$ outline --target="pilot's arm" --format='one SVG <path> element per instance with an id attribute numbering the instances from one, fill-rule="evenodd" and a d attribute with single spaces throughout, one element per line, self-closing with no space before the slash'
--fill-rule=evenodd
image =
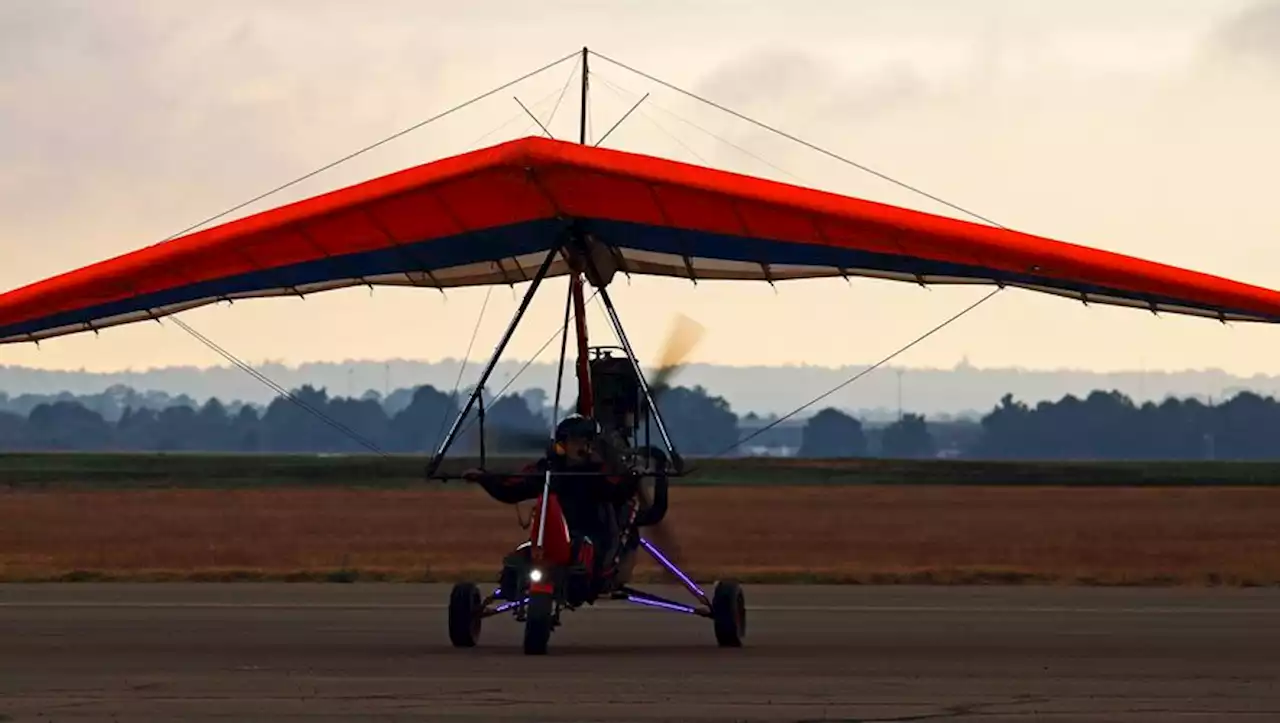
<path id="1" fill-rule="evenodd" d="M 621 504 L 632 498 L 638 492 L 640 477 L 634 473 L 630 473 L 615 475 L 604 475 L 604 484 L 598 490 L 601 501 L 610 504 Z"/>
<path id="2" fill-rule="evenodd" d="M 514 475 L 486 472 L 479 470 L 470 470 L 464 474 L 464 478 L 481 486 L 492 497 L 501 503 L 512 504 L 537 498 L 542 492 L 544 480 L 538 473 L 545 471 L 542 461 L 528 464 L 521 470 L 521 474 Z"/>

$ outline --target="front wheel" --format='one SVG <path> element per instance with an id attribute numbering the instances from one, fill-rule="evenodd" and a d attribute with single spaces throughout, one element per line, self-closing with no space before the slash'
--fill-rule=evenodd
<path id="1" fill-rule="evenodd" d="M 531 596 L 527 606 L 523 645 L 524 653 L 528 655 L 544 655 L 547 651 L 549 640 L 554 624 L 555 603 L 553 597 L 547 593 L 536 593 Z"/>
<path id="2" fill-rule="evenodd" d="M 717 583 L 713 594 L 711 610 L 716 638 L 721 647 L 741 647 L 746 633 L 746 618 L 745 597 L 739 582 L 730 580 Z"/>
<path id="3" fill-rule="evenodd" d="M 483 604 L 479 588 L 473 583 L 457 583 L 453 588 L 450 599 L 448 614 L 448 627 L 450 639 L 455 647 L 474 647 L 478 642 L 481 630 Z"/>

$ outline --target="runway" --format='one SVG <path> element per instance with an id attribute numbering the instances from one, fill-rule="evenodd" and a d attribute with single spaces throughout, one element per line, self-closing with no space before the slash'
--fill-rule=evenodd
<path id="1" fill-rule="evenodd" d="M 635 721 L 1052 721 L 1280 721 L 1280 590 L 1081 589 L 1077 588 L 748 587 L 748 637 L 743 649 L 718 649 L 708 620 L 613 602 L 569 614 L 543 659 L 521 655 L 519 626 L 506 616 L 487 620 L 479 648 L 459 651 L 448 645 L 445 621 L 448 586 L 223 584 L 161 585 L 50 584 L 0 587 L 0 721 L 130 721 L 247 720 Z M 653 590 L 685 600 L 680 590 L 659 587 Z"/>

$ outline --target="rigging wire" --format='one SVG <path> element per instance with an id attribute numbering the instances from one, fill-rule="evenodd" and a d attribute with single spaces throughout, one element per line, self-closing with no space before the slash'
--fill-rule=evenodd
<path id="1" fill-rule="evenodd" d="M 388 453 L 383 450 L 375 443 L 301 399 L 261 373 L 175 316 L 171 320 L 185 331 L 239 368 L 243 370 L 275 391 L 284 398 L 317 417 L 321 421 L 380 456 L 389 457 Z"/>
<path id="2" fill-rule="evenodd" d="M 494 286 L 489 285 L 475 325 L 452 392 L 449 397 L 456 401 L 459 388 L 480 328 L 482 324 L 487 306 L 491 297 Z M 442 416 L 441 423 L 437 435 L 437 439 L 434 446 L 438 447 L 443 440 L 448 420 L 448 414 Z"/>
<path id="3" fill-rule="evenodd" d="M 506 383 L 493 397 L 498 400 L 515 382 L 541 355 L 568 327 L 570 323 L 566 322 L 550 336 L 530 359 L 526 360 L 519 370 L 508 379 Z M 477 417 L 470 417 L 459 433 L 460 435 L 468 431 L 476 421 Z M 599 293 L 598 289 L 585 301 L 589 303 L 596 298 Z M 570 313 L 570 321 L 576 320 L 576 311 Z M 560 410 L 555 410 L 556 415 Z"/>
<path id="4" fill-rule="evenodd" d="M 593 147 L 600 147 L 612 132 L 622 124 L 639 106 L 642 103 L 648 98 L 649 94 L 647 93 L 642 97 L 632 106 L 622 117 L 606 130 L 605 134 L 593 143 Z"/>
<path id="5" fill-rule="evenodd" d="M 715 458 L 722 456 L 775 427 L 790 418 L 810 407 L 886 364 L 963 317 L 1003 291 L 1005 287 L 1000 286 L 983 297 L 869 367 L 861 371 L 833 388 L 741 439 L 711 457 Z"/>
<path id="6" fill-rule="evenodd" d="M 758 127 L 825 155 L 840 162 L 858 169 L 968 215 L 996 227 L 1008 230 L 1004 226 L 975 212 L 943 199 L 867 166 L 854 161 L 760 121 L 752 118 L 708 99 L 599 53 L 591 51 L 593 55 L 642 77 L 724 112 Z"/>
<path id="7" fill-rule="evenodd" d="M 496 133 L 503 130 L 512 123 L 526 117 L 526 113 L 522 111 L 512 115 L 505 122 L 472 141 L 469 145 L 465 146 L 468 150 L 473 150 L 481 143 Z M 532 103 L 530 107 L 535 108 L 542 105 L 558 91 L 553 90 Z M 527 133 L 532 129 L 532 124 L 526 124 L 521 134 Z M 555 107 L 553 107 L 552 115 L 554 116 L 555 112 Z M 559 104 L 559 101 L 557 101 L 556 108 Z"/>
<path id="8" fill-rule="evenodd" d="M 513 98 L 517 104 L 521 107 L 522 111 L 527 114 L 549 139 L 555 140 L 554 136 L 536 115 L 534 114 L 520 101 L 518 96 L 513 96 Z"/>
<path id="9" fill-rule="evenodd" d="M 546 123 L 547 127 L 551 126 L 566 94 L 569 86 L 573 78 L 577 76 L 578 67 L 582 63 L 580 54 L 564 83 L 559 96 Z"/>
<path id="10" fill-rule="evenodd" d="M 633 108 L 652 125 L 697 159 L 697 160 L 705 165 L 710 165 L 709 161 L 695 151 L 681 139 L 655 120 L 642 109 L 637 108 Z M 593 73 L 604 85 L 608 89 L 625 102 L 622 90 L 597 73 Z"/>
<path id="11" fill-rule="evenodd" d="M 761 163 L 801 183 L 807 182 L 795 174 L 777 165 L 744 147 L 710 130 L 655 102 L 648 103 L 656 109 L 728 146 Z M 613 83 L 597 71 L 593 75 L 616 93 L 623 93 L 635 96 L 639 94 L 619 84 Z M 649 119 L 651 123 L 658 125 L 655 120 Z M 648 98 L 650 94 L 645 94 L 644 98 Z"/>

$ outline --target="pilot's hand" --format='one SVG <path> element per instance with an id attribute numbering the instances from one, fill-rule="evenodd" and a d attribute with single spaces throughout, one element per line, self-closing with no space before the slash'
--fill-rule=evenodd
<path id="1" fill-rule="evenodd" d="M 650 447 L 650 455 L 653 460 L 656 467 L 661 470 L 665 470 L 669 463 L 669 459 L 664 451 L 656 447 Z"/>

